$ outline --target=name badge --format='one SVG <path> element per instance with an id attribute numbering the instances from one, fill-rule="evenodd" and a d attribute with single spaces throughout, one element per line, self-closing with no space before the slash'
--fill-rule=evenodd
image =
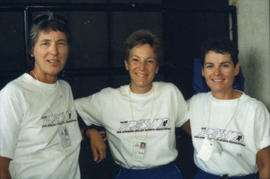
<path id="1" fill-rule="evenodd" d="M 60 138 L 60 142 L 63 149 L 64 149 L 71 146 L 71 141 L 68 130 L 65 125 L 63 128 L 63 126 L 58 128 L 58 133 Z"/>
<path id="2" fill-rule="evenodd" d="M 201 147 L 197 155 L 199 158 L 206 162 L 207 161 L 209 160 L 214 150 L 214 145 L 213 140 L 211 140 L 206 137 L 205 138 Z"/>
<path id="3" fill-rule="evenodd" d="M 145 156 L 146 150 L 146 142 L 144 141 L 140 141 L 136 140 L 135 142 L 134 140 L 133 147 L 133 158 L 136 160 L 143 160 Z"/>

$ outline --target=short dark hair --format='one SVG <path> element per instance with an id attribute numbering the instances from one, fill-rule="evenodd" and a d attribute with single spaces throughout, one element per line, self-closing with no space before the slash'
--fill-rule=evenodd
<path id="1" fill-rule="evenodd" d="M 71 36 L 70 38 L 70 33 L 66 19 L 59 15 L 57 15 L 52 12 L 44 12 L 39 14 L 33 19 L 32 24 L 29 35 L 28 42 L 28 46 L 27 48 L 28 52 L 29 64 L 29 68 L 32 69 L 34 65 L 34 60 L 31 56 L 32 51 L 39 36 L 40 32 L 48 30 L 51 30 L 63 32 L 66 36 L 67 40 L 67 42 L 70 46 Z"/>
<path id="2" fill-rule="evenodd" d="M 237 64 L 238 60 L 238 50 L 235 45 L 235 44 L 232 40 L 222 39 L 212 39 L 207 41 L 203 44 L 201 52 L 201 56 L 203 64 L 205 63 L 205 55 L 210 51 L 214 51 L 214 52 L 223 54 L 226 53 L 230 54 L 232 62 L 233 62 L 234 66 Z"/>
<path id="3" fill-rule="evenodd" d="M 149 30 L 141 29 L 143 30 L 138 30 L 134 32 L 129 36 L 125 42 L 124 46 L 125 50 L 125 60 L 129 59 L 130 51 L 134 46 L 148 44 L 153 48 L 155 55 L 156 55 L 158 64 L 160 63 L 163 55 L 163 49 L 159 37 Z"/>

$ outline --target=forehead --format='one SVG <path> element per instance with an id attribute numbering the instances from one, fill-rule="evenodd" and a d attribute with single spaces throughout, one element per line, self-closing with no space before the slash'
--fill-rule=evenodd
<path id="1" fill-rule="evenodd" d="M 205 54 L 205 59 L 204 63 L 211 63 L 226 62 L 232 62 L 231 54 L 226 52 L 222 53 L 219 53 L 211 50 L 209 51 Z"/>
<path id="2" fill-rule="evenodd" d="M 44 40 L 67 40 L 67 38 L 66 34 L 60 31 L 56 30 L 49 29 L 47 30 L 43 30 L 38 33 L 37 41 Z"/>
<path id="3" fill-rule="evenodd" d="M 141 44 L 134 46 L 130 51 L 130 55 L 146 56 L 156 57 L 156 55 L 153 48 L 148 44 Z"/>

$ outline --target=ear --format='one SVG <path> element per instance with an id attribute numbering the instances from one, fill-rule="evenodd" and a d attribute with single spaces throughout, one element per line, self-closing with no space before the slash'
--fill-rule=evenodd
<path id="1" fill-rule="evenodd" d="M 125 68 L 128 72 L 129 70 L 129 65 L 127 60 L 125 58 L 124 62 Z"/>
<path id="2" fill-rule="evenodd" d="M 240 68 L 240 64 L 239 60 L 235 66 L 234 73 L 235 77 L 236 76 L 239 74 Z"/>
<path id="3" fill-rule="evenodd" d="M 202 67 L 201 72 L 202 76 L 205 77 L 203 68 Z"/>
<path id="4" fill-rule="evenodd" d="M 157 65 L 155 70 L 155 74 L 158 74 L 159 70 L 159 65 Z"/>
<path id="5" fill-rule="evenodd" d="M 32 48 L 32 49 L 28 51 L 29 55 L 34 58 L 34 48 Z"/>

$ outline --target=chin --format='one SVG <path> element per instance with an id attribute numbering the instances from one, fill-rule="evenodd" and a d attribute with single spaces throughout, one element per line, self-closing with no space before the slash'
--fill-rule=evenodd
<path id="1" fill-rule="evenodd" d="M 49 74 L 56 75 L 60 73 L 63 69 L 64 68 L 59 68 L 55 69 L 52 69 L 48 71 Z"/>
<path id="2" fill-rule="evenodd" d="M 52 71 L 47 73 L 50 75 L 53 76 L 57 76 L 61 71 Z"/>

